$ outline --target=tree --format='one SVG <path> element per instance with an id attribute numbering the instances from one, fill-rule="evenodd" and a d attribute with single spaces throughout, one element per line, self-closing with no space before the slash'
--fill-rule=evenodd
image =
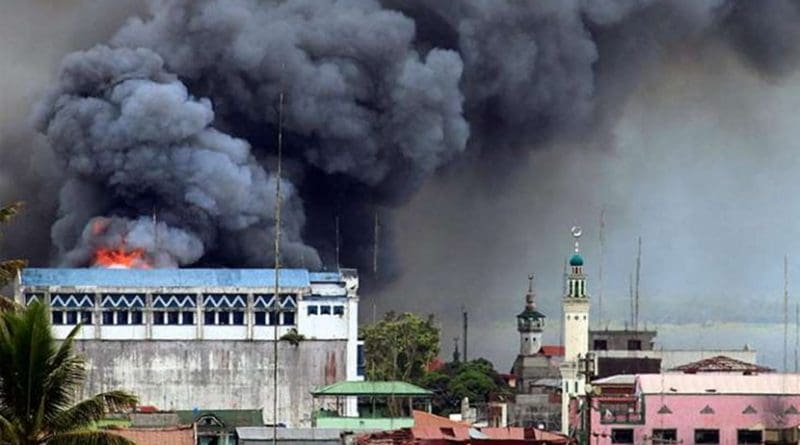
<path id="1" fill-rule="evenodd" d="M 15 278 L 18 271 L 27 265 L 26 261 L 19 259 L 12 259 L 10 260 L 0 261 L 0 290 L 11 282 Z M 0 224 L 6 223 L 19 213 L 22 207 L 22 203 L 17 202 L 0 208 Z M 0 311 L 10 309 L 14 307 L 13 301 L 14 300 L 0 295 Z"/>
<path id="2" fill-rule="evenodd" d="M 439 354 L 439 330 L 432 315 L 425 318 L 413 313 L 405 313 L 399 314 L 390 311 L 379 321 L 362 329 L 365 349 L 366 372 L 368 380 L 398 380 L 418 384 L 425 375 L 427 365 Z"/>
<path id="3" fill-rule="evenodd" d="M 95 422 L 102 419 L 109 413 L 132 409 L 137 403 L 136 397 L 123 391 L 113 391 L 99 394 L 73 405 L 73 398 L 83 383 L 86 373 L 84 360 L 74 353 L 74 339 L 80 326 L 76 326 L 59 345 L 53 336 L 47 307 L 37 301 L 22 310 L 6 311 L 0 314 L 0 408 L 0 445 L 71 445 L 75 444 L 108 445 L 133 445 L 131 441 L 109 432 L 94 429 Z"/>
<path id="4" fill-rule="evenodd" d="M 444 365 L 441 369 L 430 372 L 422 379 L 421 385 L 434 393 L 433 408 L 434 412 L 441 415 L 447 415 L 460 410 L 460 402 L 465 396 L 474 402 L 483 403 L 495 400 L 507 400 L 511 394 L 511 390 L 489 361 L 482 358 L 468 362 L 451 362 Z"/>

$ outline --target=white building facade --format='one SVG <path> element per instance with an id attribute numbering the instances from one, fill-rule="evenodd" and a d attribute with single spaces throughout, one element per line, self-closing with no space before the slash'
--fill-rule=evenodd
<path id="1" fill-rule="evenodd" d="M 363 356 L 358 340 L 358 276 L 354 269 L 342 269 L 337 272 L 312 272 L 302 269 L 280 269 L 276 293 L 274 269 L 38 269 L 22 270 L 16 283 L 15 296 L 20 303 L 28 304 L 35 300 L 48 303 L 56 337 L 63 340 L 79 322 L 78 347 L 87 357 L 90 368 L 88 387 L 92 390 L 120 387 L 136 393 L 144 404 L 150 404 L 162 409 L 244 409 L 265 408 L 265 419 L 272 419 L 272 344 L 275 337 L 279 338 L 278 366 L 279 370 L 279 422 L 294 426 L 310 425 L 311 402 L 310 393 L 315 387 L 343 380 L 360 380 Z"/>

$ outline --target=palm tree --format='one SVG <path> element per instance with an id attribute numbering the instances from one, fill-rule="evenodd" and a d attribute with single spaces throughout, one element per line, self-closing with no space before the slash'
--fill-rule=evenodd
<path id="1" fill-rule="evenodd" d="M 0 398 L 0 445 L 39 445 L 90 444 L 97 445 L 116 444 L 133 445 L 130 441 L 118 435 L 92 427 L 108 413 L 131 409 L 137 404 L 137 397 L 122 391 L 112 391 L 96 395 L 89 399 L 73 404 L 74 397 L 86 378 L 85 361 L 74 352 L 74 339 L 80 326 L 76 326 L 63 342 L 58 343 L 53 336 L 47 306 L 35 301 L 24 310 L 7 311 L 0 313 Z"/>
<path id="2" fill-rule="evenodd" d="M 26 261 L 19 259 L 0 261 L 0 290 L 14 279 L 18 271 L 27 265 Z M 22 202 L 16 202 L 6 206 L 0 207 L 0 224 L 8 222 L 12 218 L 22 209 Z M 0 311 L 10 309 L 14 307 L 13 299 L 8 298 L 0 295 Z"/>

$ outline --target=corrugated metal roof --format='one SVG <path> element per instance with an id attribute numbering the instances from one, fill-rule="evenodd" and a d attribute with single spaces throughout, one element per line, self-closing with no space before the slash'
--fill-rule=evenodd
<path id="1" fill-rule="evenodd" d="M 57 268 L 25 268 L 21 273 L 21 285 L 26 286 L 89 286 L 112 287 L 269 287 L 275 283 L 275 269 L 269 269 L 122 269 L 88 268 L 75 269 Z M 305 269 L 280 269 L 279 281 L 280 287 L 310 287 L 309 271 Z"/>
<path id="2" fill-rule="evenodd" d="M 765 395 L 800 394 L 800 374 L 772 374 L 748 375 L 725 373 L 686 374 L 680 373 L 665 373 L 663 374 L 646 374 L 637 376 L 637 388 L 641 393 L 648 394 L 759 394 Z"/>
<path id="3" fill-rule="evenodd" d="M 131 429 L 110 430 L 107 432 L 124 437 L 138 445 L 195 445 L 193 430 L 190 426 L 188 427 L 179 427 L 159 429 Z"/>
<path id="4" fill-rule="evenodd" d="M 672 369 L 669 371 L 680 371 L 686 373 L 711 372 L 747 372 L 754 373 L 761 372 L 765 373 L 774 372 L 774 369 L 739 360 L 723 355 L 716 356 L 685 364 Z"/>
<path id="5" fill-rule="evenodd" d="M 344 381 L 319 388 L 311 394 L 318 396 L 344 396 L 349 395 L 356 396 L 360 395 L 381 396 L 387 396 L 391 395 L 400 396 L 432 396 L 432 392 L 409 383 L 398 381 Z"/>
<path id="6" fill-rule="evenodd" d="M 276 435 L 279 440 L 339 440 L 341 435 L 345 430 L 330 428 L 277 428 Z M 239 427 L 235 430 L 239 440 L 271 440 L 273 436 L 273 427 Z"/>

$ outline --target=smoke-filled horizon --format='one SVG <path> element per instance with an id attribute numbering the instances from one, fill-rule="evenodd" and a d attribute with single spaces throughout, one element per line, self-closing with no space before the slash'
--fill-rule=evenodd
<path id="1" fill-rule="evenodd" d="M 37 1 L 5 3 L 0 14 L 3 56 L 18 63 L 4 64 L 0 141 L 0 200 L 26 199 L 29 209 L 4 240 L 9 253 L 29 257 L 34 264 L 90 266 L 97 248 L 143 249 L 154 266 L 271 266 L 274 231 L 275 149 L 279 93 L 284 92 L 283 265 L 317 268 L 336 266 L 336 219 L 340 229 L 340 264 L 358 268 L 383 310 L 423 302 L 438 313 L 466 302 L 484 312 L 483 321 L 501 321 L 516 303 L 490 304 L 492 294 L 516 302 L 515 278 L 535 268 L 548 295 L 560 288 L 559 263 L 569 241 L 566 228 L 577 221 L 593 234 L 599 209 L 606 205 L 608 225 L 605 283 L 610 315 L 625 318 L 627 283 L 636 235 L 645 239 L 644 279 L 649 295 L 711 295 L 708 319 L 741 310 L 715 297 L 721 285 L 748 276 L 748 290 L 765 291 L 753 283 L 783 236 L 765 226 L 763 215 L 791 217 L 791 200 L 764 197 L 771 187 L 791 185 L 793 152 L 770 126 L 777 125 L 791 135 L 792 92 L 800 49 L 800 8 L 795 1 L 505 1 L 235 0 L 123 2 L 100 6 L 88 0 L 70 0 L 55 5 Z M 380 216 L 379 279 L 372 277 L 374 215 Z M 694 229 L 730 220 L 733 240 Z M 755 268 L 741 244 L 762 252 Z M 587 263 L 598 247 L 587 238 Z M 774 234 L 757 245 L 759 229 Z M 786 182 L 768 179 L 775 168 Z M 747 208 L 727 207 L 738 199 Z M 761 182 L 746 185 L 751 174 Z M 427 292 L 443 295 L 432 301 Z"/>

